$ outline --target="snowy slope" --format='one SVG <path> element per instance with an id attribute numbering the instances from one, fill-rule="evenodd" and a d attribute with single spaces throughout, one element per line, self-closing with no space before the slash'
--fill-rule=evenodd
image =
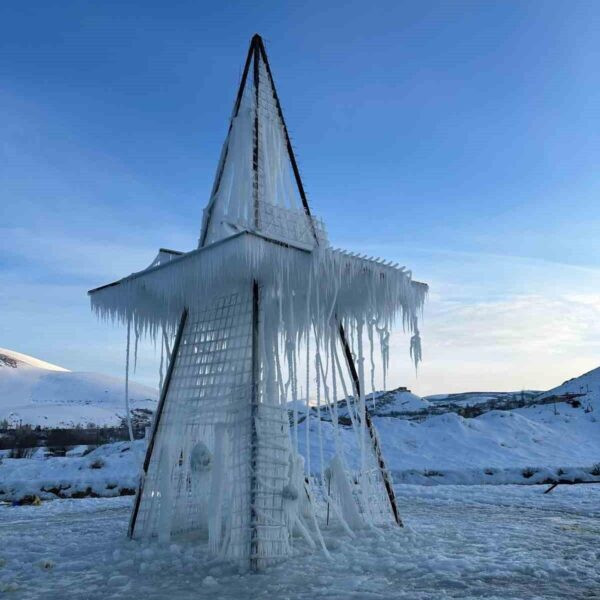
<path id="1" fill-rule="evenodd" d="M 405 413 L 419 412 L 430 407 L 430 403 L 426 400 L 412 393 L 403 387 L 388 391 L 379 391 L 366 395 L 366 403 L 369 411 L 372 416 L 395 416 Z M 344 399 L 338 403 L 338 418 L 349 418 L 347 403 Z M 322 407 L 321 412 L 323 420 L 331 420 L 331 413 L 328 408 Z M 305 414 L 305 406 L 304 402 L 298 402 L 298 410 L 300 415 Z M 288 403 L 289 411 L 293 410 L 294 403 Z M 319 410 L 313 406 L 313 414 L 316 416 Z"/>
<path id="2" fill-rule="evenodd" d="M 118 425 L 124 414 L 124 384 L 122 380 L 97 373 L 73 372 L 16 352 L 0 349 L 0 421 L 5 419 L 12 424 L 20 423 L 46 427 L 69 427 L 77 425 Z M 157 391 L 149 387 L 130 382 L 131 409 L 154 409 L 157 401 Z"/>
<path id="3" fill-rule="evenodd" d="M 386 461 L 398 480 L 423 482 L 423 473 L 444 473 L 445 481 L 431 475 L 431 482 L 482 482 L 503 479 L 502 471 L 507 471 L 506 477 L 514 479 L 514 469 L 519 473 L 528 467 L 539 468 L 554 468 L 591 467 L 600 462 L 600 367 L 541 395 L 540 399 L 567 393 L 582 393 L 577 407 L 561 401 L 556 404 L 542 404 L 511 410 L 492 410 L 474 418 L 464 418 L 454 412 L 430 416 L 418 421 L 398 417 L 394 404 L 377 403 L 373 410 L 369 398 L 367 403 L 378 431 Z M 318 443 L 318 421 L 315 414 L 311 416 L 310 426 L 314 433 L 311 437 L 311 470 L 320 470 L 321 445 L 325 464 L 334 456 L 333 428 L 329 422 L 321 422 L 323 444 Z M 353 432 L 342 427 L 341 440 L 348 456 L 359 457 Z M 299 425 L 299 446 L 302 453 L 307 453 L 304 446 L 306 422 Z"/>
<path id="4" fill-rule="evenodd" d="M 52 371 L 66 372 L 69 370 L 64 368 L 18 352 L 2 348 L 0 348 L 0 367 L 25 368 L 30 367 L 34 367 Z"/>
<path id="5" fill-rule="evenodd" d="M 590 401 L 594 406 L 598 406 L 600 399 L 600 366 L 578 377 L 573 378 L 550 390 L 540 395 L 540 397 L 558 396 L 566 394 L 582 394 L 580 400 L 585 402 Z"/>
<path id="6" fill-rule="evenodd" d="M 600 369 L 596 369 L 543 394 L 542 399 L 567 393 L 581 393 L 576 403 L 539 404 L 512 410 L 493 410 L 474 418 L 464 418 L 455 413 L 438 414 L 417 420 L 408 420 L 397 415 L 428 405 L 417 396 L 400 389 L 376 395 L 374 411 L 369 397 L 368 402 L 388 467 L 393 473 L 396 482 L 425 484 L 538 483 L 548 479 L 591 480 L 600 477 Z M 58 484 L 69 483 L 76 492 L 90 484 L 95 493 L 101 493 L 108 476 L 122 488 L 129 488 L 135 480 L 141 462 L 143 442 L 137 442 L 140 451 L 128 456 L 114 474 L 109 460 L 105 471 L 99 472 L 83 467 L 75 458 L 55 458 L 52 462 L 35 459 L 6 460 L 0 467 L 0 480 L 15 483 L 13 491 L 5 490 L 4 499 L 15 499 L 27 490 L 47 488 L 55 479 Z M 312 474 L 320 473 L 322 463 L 327 466 L 335 454 L 334 429 L 324 410 L 322 420 L 317 419 L 318 411 L 312 409 L 308 425 L 305 419 L 298 427 L 298 444 L 300 452 L 306 457 L 306 426 L 311 428 L 310 466 Z M 340 427 L 340 441 L 350 469 L 358 467 L 360 454 L 352 428 Z M 111 454 L 111 444 L 96 451 L 100 454 Z M 113 410 L 120 411 L 121 398 L 119 394 Z M 90 409 L 99 410 L 98 405 L 89 405 Z M 62 376 L 78 374 L 54 373 Z M 25 479 L 30 487 L 22 485 Z M 340 416 L 345 413 L 341 405 Z M 292 430 L 292 440 L 297 438 Z"/>
<path id="7" fill-rule="evenodd" d="M 294 557 L 259 574 L 241 573 L 236 566 L 217 561 L 197 539 L 178 539 L 165 544 L 133 542 L 126 537 L 132 502 L 132 497 L 53 501 L 37 506 L 0 506 L 0 596 L 9 600 L 137 600 L 249 600 L 269 598 L 273 600 L 408 600 L 514 600 L 518 599 L 569 600 L 597 599 L 600 582 L 598 563 L 598 530 L 600 485 L 558 487 L 552 494 L 543 495 L 540 489 L 521 486 L 442 487 L 398 486 L 396 491 L 405 527 L 347 535 L 335 526 L 323 527 L 324 542 L 333 558 L 328 561 L 320 550 L 311 550 L 302 538 L 294 538 Z"/>
<path id="8" fill-rule="evenodd" d="M 0 461 L 0 501 L 12 501 L 36 495 L 43 499 L 53 499 L 59 497 L 112 496 L 132 494 L 137 487 L 139 469 L 144 457 L 145 440 L 138 440 L 133 442 L 119 442 L 103 445 L 84 456 L 57 457 L 24 459 L 13 459 L 5 458 Z"/>
<path id="9" fill-rule="evenodd" d="M 499 402 L 517 399 L 529 400 L 537 396 L 543 392 L 530 389 L 516 392 L 470 392 L 447 394 L 439 394 L 426 396 L 425 400 L 431 403 L 438 403 L 449 404 L 447 403 L 466 405 L 475 405 L 495 401 Z"/>
<path id="10" fill-rule="evenodd" d="M 431 405 L 427 400 L 420 397 L 403 388 L 398 389 L 385 392 L 377 392 L 373 395 L 367 395 L 367 405 L 372 415 L 381 416 L 387 415 L 391 416 L 398 413 L 407 412 L 416 412 L 427 408 Z"/>

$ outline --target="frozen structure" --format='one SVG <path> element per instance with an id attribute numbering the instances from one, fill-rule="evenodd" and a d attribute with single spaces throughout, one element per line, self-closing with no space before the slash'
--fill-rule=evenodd
<path id="1" fill-rule="evenodd" d="M 311 215 L 261 37 L 253 36 L 210 198 L 204 213 L 198 249 L 185 253 L 162 250 L 148 268 L 90 292 L 92 307 L 101 318 L 121 321 L 136 332 L 173 343 L 129 529 L 132 538 L 168 540 L 175 535 L 205 539 L 213 555 L 238 562 L 242 567 L 258 570 L 290 554 L 296 536 L 327 553 L 320 534 L 323 526 L 341 527 L 352 536 L 362 528 L 402 524 L 376 433 L 368 415 L 366 381 L 375 382 L 374 347 L 379 346 L 383 371 L 387 368 L 389 331 L 396 321 L 412 333 L 410 350 L 415 363 L 421 358 L 417 321 L 428 287 L 412 280 L 410 271 L 392 264 L 331 248 L 322 223 Z M 347 453 L 337 433 L 338 400 L 345 399 L 356 441 L 355 469 L 350 470 Z M 336 429 L 334 458 L 323 460 L 320 411 L 329 411 Z M 319 459 L 311 461 L 310 446 L 321 448 Z"/>

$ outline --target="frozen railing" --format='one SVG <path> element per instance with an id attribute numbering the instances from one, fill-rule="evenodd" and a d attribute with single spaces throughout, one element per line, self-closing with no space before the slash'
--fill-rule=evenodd
<path id="1" fill-rule="evenodd" d="M 259 225 L 258 230 L 267 235 L 276 239 L 292 243 L 299 243 L 305 245 L 314 246 L 315 233 L 320 245 L 327 245 L 327 236 L 323 221 L 315 216 L 310 217 L 302 210 L 291 209 L 263 201 L 259 205 Z"/>

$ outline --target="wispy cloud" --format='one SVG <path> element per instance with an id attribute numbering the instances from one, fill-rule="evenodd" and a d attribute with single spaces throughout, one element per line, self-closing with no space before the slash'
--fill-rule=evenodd
<path id="1" fill-rule="evenodd" d="M 406 364 L 406 340 L 395 337 L 393 341 L 393 357 L 392 380 L 399 385 L 408 383 L 422 394 L 479 389 L 509 390 L 528 389 L 546 389 L 582 372 L 598 366 L 600 351 L 600 295 L 564 295 L 551 298 L 532 295 L 517 295 L 500 301 L 486 301 L 465 303 L 435 299 L 429 305 L 422 333 L 424 348 L 424 359 L 417 378 Z"/>

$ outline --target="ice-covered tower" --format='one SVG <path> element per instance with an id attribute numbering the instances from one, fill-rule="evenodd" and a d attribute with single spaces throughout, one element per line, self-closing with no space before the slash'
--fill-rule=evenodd
<path id="1" fill-rule="evenodd" d="M 168 539 L 179 534 L 207 539 L 210 552 L 255 570 L 289 554 L 294 535 L 300 533 L 310 546 L 322 539 L 320 529 L 325 522 L 353 530 L 366 525 L 401 524 L 390 479 L 367 408 L 366 379 L 375 382 L 374 345 L 379 342 L 383 372 L 387 368 L 389 330 L 397 319 L 412 333 L 411 352 L 416 361 L 420 356 L 417 321 L 428 287 L 412 280 L 410 270 L 330 248 L 322 223 L 311 214 L 262 40 L 257 34 L 252 39 L 210 198 L 204 213 L 198 249 L 185 253 L 162 250 L 148 268 L 90 292 L 92 307 L 102 317 L 119 320 L 151 336 L 169 331 L 174 340 L 130 524 L 131 537 Z M 348 458 L 338 425 L 340 405 L 355 434 L 355 456 Z M 326 416 L 332 444 L 326 445 L 323 420 Z"/>

